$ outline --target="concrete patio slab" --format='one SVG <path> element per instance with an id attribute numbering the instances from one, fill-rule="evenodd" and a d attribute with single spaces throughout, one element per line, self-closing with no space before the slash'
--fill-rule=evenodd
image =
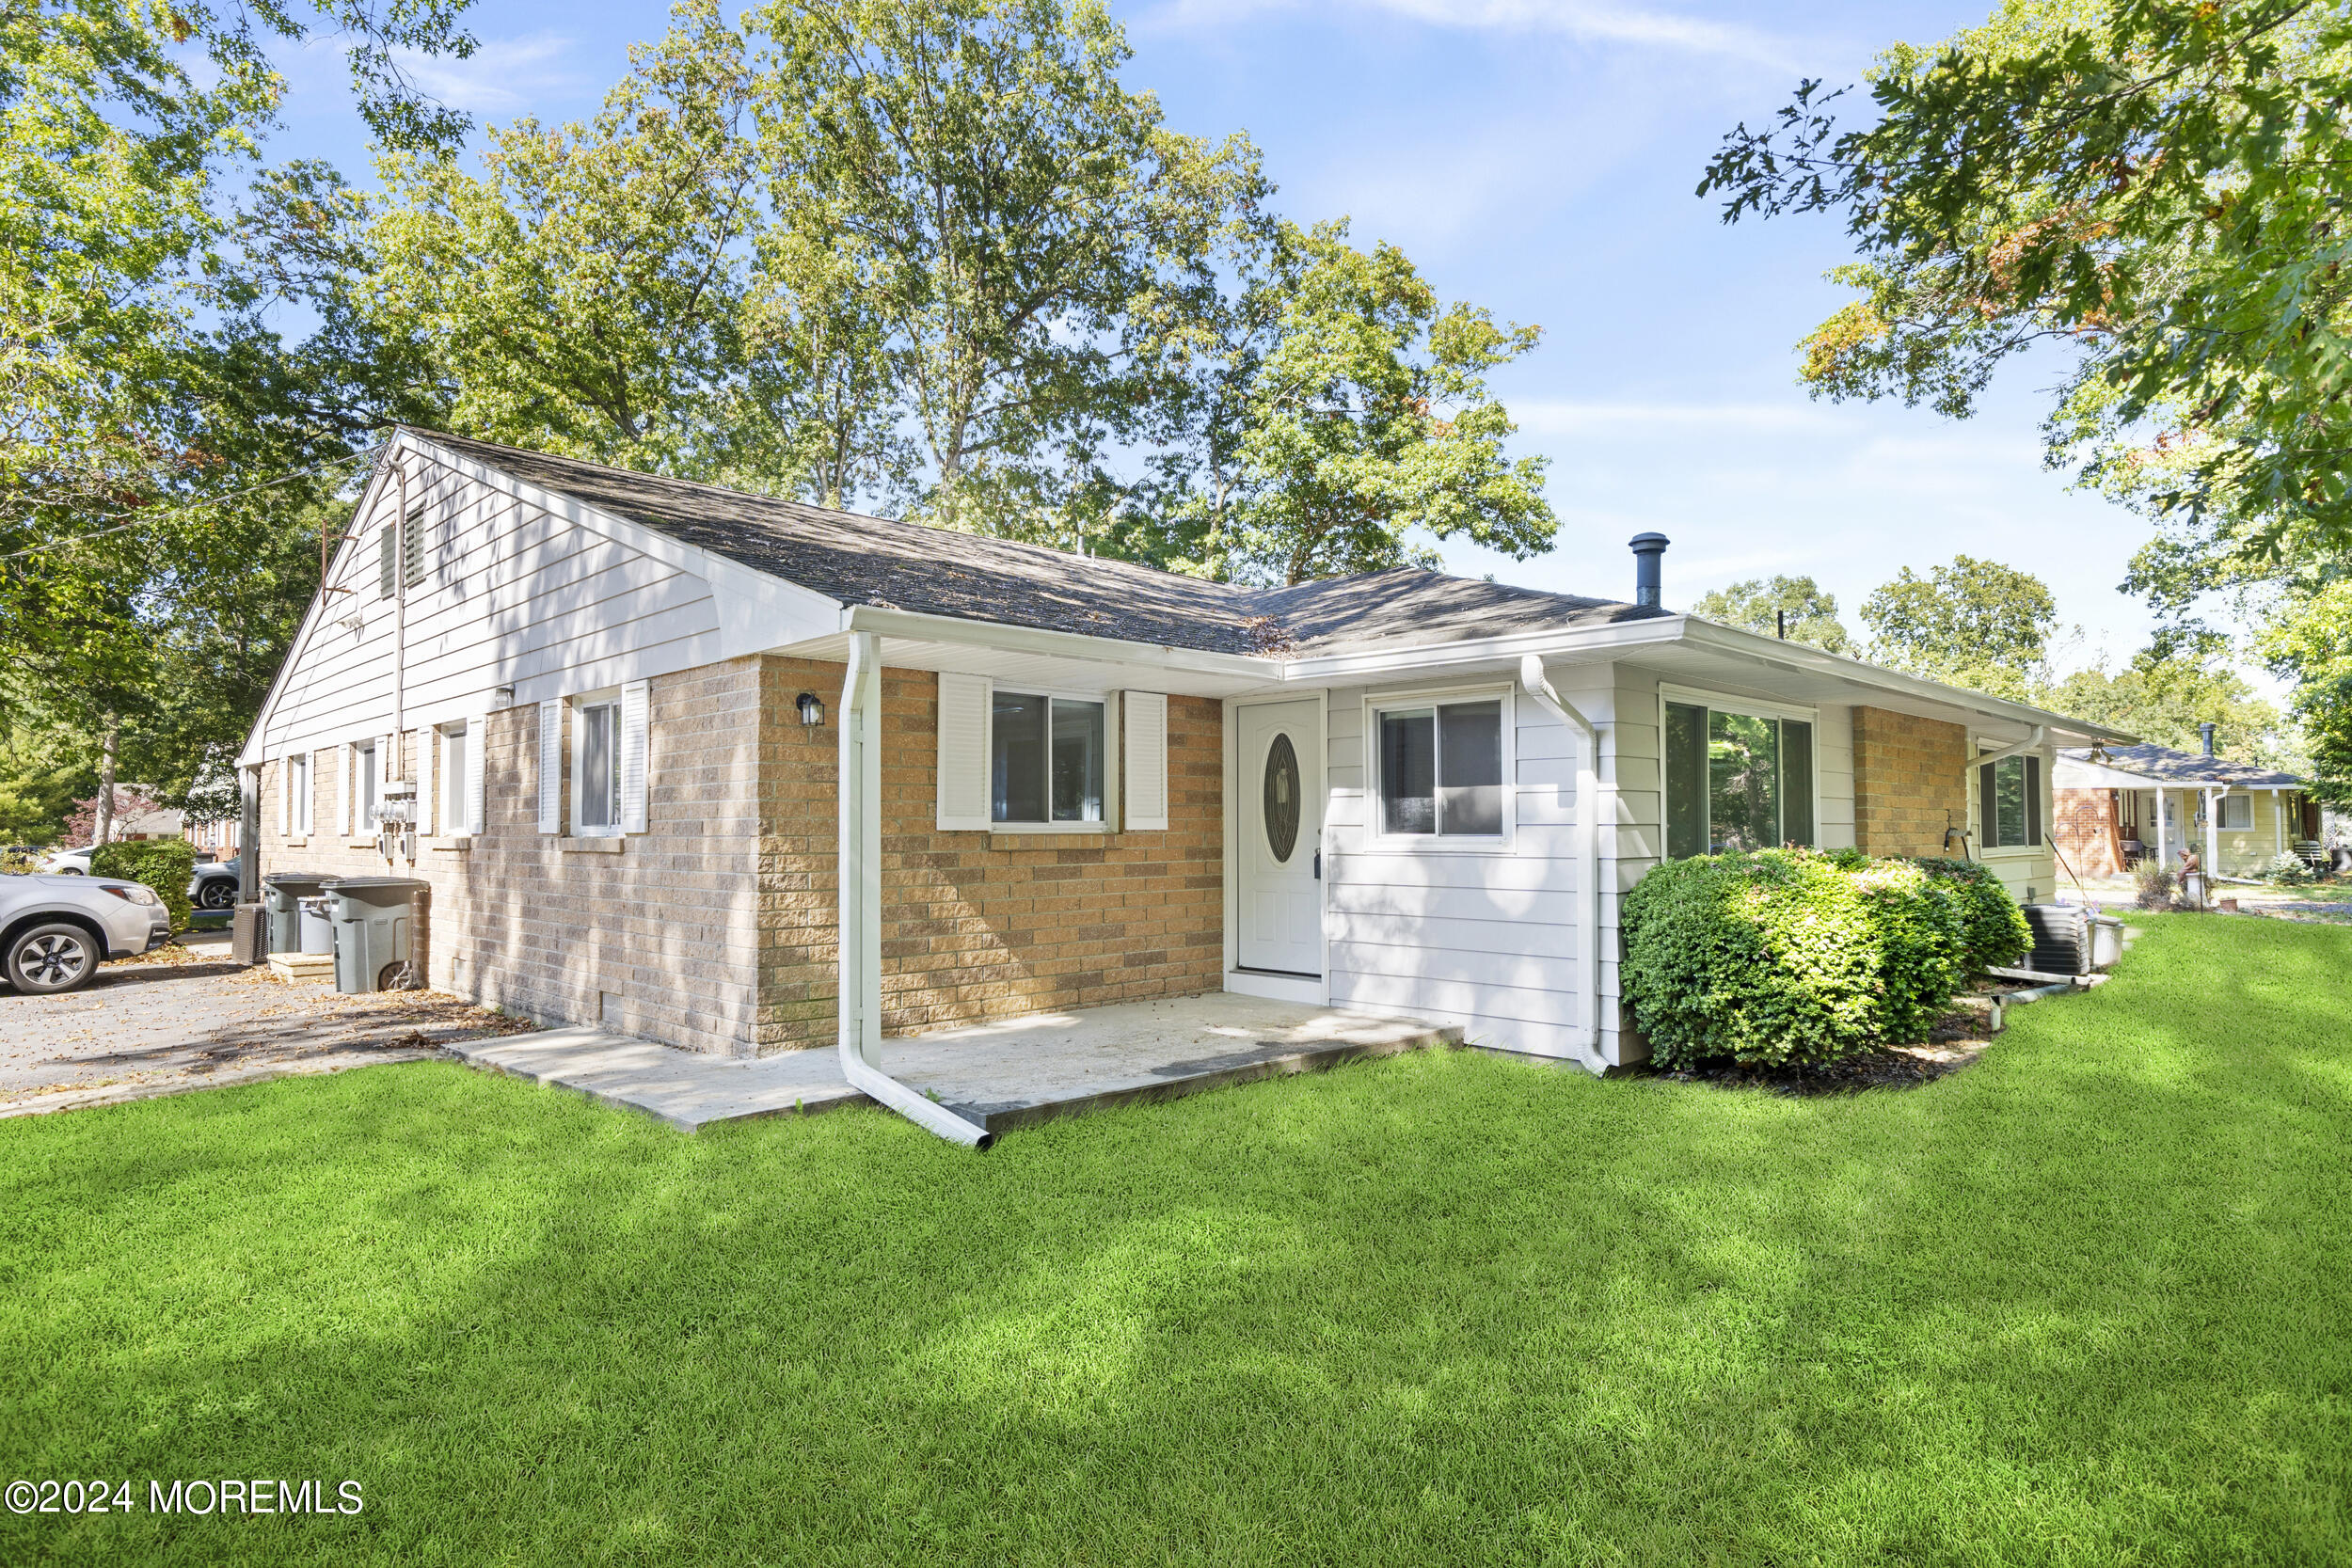
<path id="1" fill-rule="evenodd" d="M 882 1070 L 994 1132 L 1122 1102 L 1165 1100 L 1256 1079 L 1327 1068 L 1350 1059 L 1460 1042 L 1460 1030 L 1423 1022 L 1220 993 L 1067 1013 L 1044 1014 L 882 1041 Z M 573 1028 L 452 1044 L 453 1053 L 477 1066 L 585 1093 L 611 1104 L 644 1111 L 689 1132 L 712 1123 L 870 1102 L 845 1083 L 832 1049 L 800 1050 L 754 1060 L 699 1054 L 592 1028 Z"/>
<path id="2" fill-rule="evenodd" d="M 634 1037 L 582 1026 L 452 1045 L 451 1052 L 471 1064 L 536 1082 L 577 1090 L 612 1105 L 644 1111 L 688 1132 L 715 1122 L 819 1111 L 844 1104 L 871 1102 L 844 1081 L 834 1050 L 798 1050 L 758 1059 L 729 1058 L 684 1051 Z"/>

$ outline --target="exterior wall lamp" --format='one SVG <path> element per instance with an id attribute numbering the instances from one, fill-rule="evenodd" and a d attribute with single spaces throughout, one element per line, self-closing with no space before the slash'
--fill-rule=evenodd
<path id="1" fill-rule="evenodd" d="M 796 702 L 802 723 L 806 728 L 821 727 L 824 721 L 824 705 L 821 700 L 812 692 L 804 691 L 798 695 Z"/>

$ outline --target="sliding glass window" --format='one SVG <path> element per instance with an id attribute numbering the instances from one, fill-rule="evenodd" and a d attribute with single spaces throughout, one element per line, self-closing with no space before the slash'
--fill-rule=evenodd
<path id="1" fill-rule="evenodd" d="M 1667 853 L 1671 859 L 1816 843 L 1813 725 L 1808 721 L 1690 704 L 1666 703 L 1663 752 Z"/>

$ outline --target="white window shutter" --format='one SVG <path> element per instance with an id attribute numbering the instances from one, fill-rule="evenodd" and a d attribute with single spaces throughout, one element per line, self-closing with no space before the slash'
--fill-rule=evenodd
<path id="1" fill-rule="evenodd" d="M 562 831 L 562 760 L 563 702 L 549 699 L 539 704 L 538 785 L 538 832 L 543 834 L 560 834 Z"/>
<path id="2" fill-rule="evenodd" d="M 1167 698 L 1164 694 L 1129 691 L 1122 695 L 1124 827 L 1129 831 L 1166 831 L 1169 815 L 1167 760 Z"/>
<path id="3" fill-rule="evenodd" d="M 460 830 L 469 835 L 482 834 L 485 828 L 485 791 L 486 712 L 475 714 L 469 719 L 464 751 L 466 821 Z"/>
<path id="4" fill-rule="evenodd" d="M 279 766 L 280 779 L 278 831 L 280 837 L 292 836 L 293 759 L 290 755 L 281 759 Z"/>
<path id="5" fill-rule="evenodd" d="M 335 749 L 339 759 L 336 836 L 347 838 L 350 834 L 354 801 L 353 776 L 358 755 L 356 746 L 346 743 Z"/>
<path id="6" fill-rule="evenodd" d="M 985 677 L 942 673 L 938 678 L 938 716 L 937 828 L 941 831 L 986 831 L 991 827 L 989 735 L 993 683 Z"/>
<path id="7" fill-rule="evenodd" d="M 645 680 L 625 684 L 621 700 L 622 741 L 621 763 L 622 825 L 625 833 L 642 833 L 647 831 L 648 733 L 649 685 Z"/>
<path id="8" fill-rule="evenodd" d="M 434 833 L 437 816 L 434 783 L 436 775 L 437 730 L 428 725 L 414 732 L 415 756 L 415 829 L 421 838 Z"/>

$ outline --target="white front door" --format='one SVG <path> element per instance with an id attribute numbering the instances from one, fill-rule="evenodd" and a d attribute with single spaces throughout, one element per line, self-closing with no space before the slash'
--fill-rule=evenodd
<path id="1" fill-rule="evenodd" d="M 1319 977 L 1322 972 L 1320 859 L 1324 770 L 1320 702 L 1311 699 L 1238 708 L 1239 879 L 1238 962 L 1245 968 Z"/>

